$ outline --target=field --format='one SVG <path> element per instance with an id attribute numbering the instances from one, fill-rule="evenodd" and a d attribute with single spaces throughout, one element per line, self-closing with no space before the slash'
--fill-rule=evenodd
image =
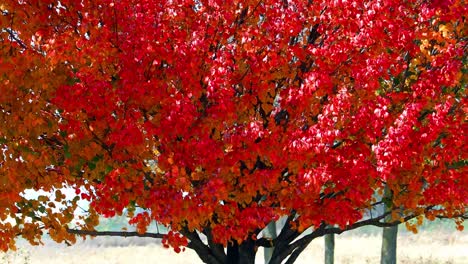
<path id="1" fill-rule="evenodd" d="M 164 249 L 157 240 L 133 238 L 119 239 L 103 237 L 81 241 L 72 247 L 55 244 L 47 240 L 44 247 L 32 247 L 20 241 L 18 251 L 5 254 L 0 253 L 0 263 L 35 264 L 49 263 L 54 264 L 131 264 L 163 264 L 167 263 L 174 264 L 191 264 L 202 263 L 191 249 L 178 255 L 170 249 Z M 416 235 L 400 232 L 398 243 L 398 263 L 417 264 L 468 264 L 468 236 L 467 232 L 447 231 L 424 231 Z M 377 232 L 366 233 L 361 232 L 351 232 L 336 237 L 335 264 L 379 263 L 379 259 L 381 239 Z M 302 264 L 323 263 L 323 239 L 319 238 L 311 243 L 296 263 Z M 260 249 L 257 253 L 258 263 L 262 263 L 263 253 Z"/>

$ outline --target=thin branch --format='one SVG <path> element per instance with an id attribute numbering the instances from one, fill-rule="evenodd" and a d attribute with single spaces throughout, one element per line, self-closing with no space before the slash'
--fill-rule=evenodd
<path id="1" fill-rule="evenodd" d="M 78 204 L 77 203 L 77 207 L 81 209 L 84 213 L 89 213 L 89 210 L 87 210 L 82 207 Z M 159 229 L 158 232 L 159 234 Z"/>
<path id="2" fill-rule="evenodd" d="M 28 47 L 18 38 L 17 38 L 12 30 L 8 28 L 4 28 L 4 30 L 8 33 L 9 33 L 10 38 L 20 45 L 22 48 L 27 49 Z"/>
<path id="3" fill-rule="evenodd" d="M 382 199 L 381 201 L 377 201 L 377 202 L 371 204 L 370 207 L 374 207 L 378 205 L 385 203 L 384 202 Z"/>
<path id="4" fill-rule="evenodd" d="M 108 146 L 94 131 L 90 128 L 91 126 L 90 124 L 86 119 L 85 123 L 87 127 L 89 132 L 93 135 L 94 142 L 101 146 L 104 150 L 108 152 L 109 156 L 113 157 L 112 156 L 112 151 L 113 147 L 112 146 Z"/>
<path id="5" fill-rule="evenodd" d="M 466 220 L 468 220 L 468 213 L 465 214 L 457 215 L 450 217 L 442 215 L 439 215 L 435 216 L 436 218 L 441 219 L 449 219 L 460 218 Z"/>
<path id="6" fill-rule="evenodd" d="M 100 236 L 109 236 L 130 237 L 143 237 L 158 238 L 162 239 L 165 235 L 166 234 L 156 233 L 145 233 L 141 234 L 137 232 L 117 231 L 103 231 L 89 230 L 85 230 L 71 229 L 67 228 L 67 232 L 71 234 L 81 235 Z"/>

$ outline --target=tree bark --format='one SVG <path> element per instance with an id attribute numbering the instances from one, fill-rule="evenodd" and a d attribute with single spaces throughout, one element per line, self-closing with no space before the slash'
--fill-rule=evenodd
<path id="1" fill-rule="evenodd" d="M 382 236 L 381 259 L 381 264 L 396 264 L 397 254 L 396 250 L 397 246 L 397 241 L 398 225 L 394 226 L 388 227 L 383 228 Z M 384 212 L 391 211 L 393 206 L 392 197 L 392 192 L 388 186 L 386 186 L 384 192 L 384 197 L 383 199 L 387 201 L 384 208 Z M 391 222 L 392 218 L 391 214 L 385 218 L 385 222 Z"/>
<path id="2" fill-rule="evenodd" d="M 397 254 L 396 250 L 397 248 L 397 240 L 398 226 L 395 226 L 391 227 L 387 227 L 383 228 L 382 244 L 381 253 L 381 264 L 396 264 Z"/>
<path id="3" fill-rule="evenodd" d="M 240 245 L 235 241 L 230 242 L 227 248 L 227 259 L 226 263 L 229 264 L 254 264 L 255 262 L 255 256 L 256 252 L 255 247 L 255 243 L 253 240 L 249 239 L 240 244 Z"/>
<path id="4" fill-rule="evenodd" d="M 235 241 L 230 243 L 229 243 L 227 247 L 227 264 L 238 264 L 240 260 L 239 251 L 239 247 L 237 241 Z"/>
<path id="5" fill-rule="evenodd" d="M 335 239 L 335 235 L 333 234 L 328 234 L 324 236 L 325 246 L 325 264 L 334 264 L 334 257 Z"/>

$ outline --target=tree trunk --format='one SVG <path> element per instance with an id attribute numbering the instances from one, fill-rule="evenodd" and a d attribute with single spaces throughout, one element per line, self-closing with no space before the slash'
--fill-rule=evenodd
<path id="1" fill-rule="evenodd" d="M 245 241 L 240 245 L 236 242 L 238 241 L 230 242 L 227 248 L 227 259 L 226 263 L 229 264 L 254 264 L 255 262 L 255 243 L 253 240 L 249 239 Z"/>
<path id="2" fill-rule="evenodd" d="M 397 246 L 397 242 L 398 224 L 397 226 L 387 227 L 383 228 L 382 236 L 381 259 L 381 264 L 396 264 L 397 254 L 396 250 Z M 392 192 L 388 186 L 386 186 L 384 192 L 385 207 L 384 212 L 391 211 L 393 206 L 392 197 Z M 385 219 L 385 221 L 392 221 L 392 217 L 390 213 Z"/>
<path id="3" fill-rule="evenodd" d="M 324 236 L 325 244 L 325 264 L 333 264 L 334 262 L 334 255 L 335 239 L 335 235 L 333 234 L 328 234 Z"/>
<path id="4" fill-rule="evenodd" d="M 277 238 L 276 223 L 277 222 L 273 221 L 269 223 L 264 231 L 264 237 L 269 237 L 272 239 Z M 272 248 L 264 248 L 264 263 L 269 263 L 270 260 L 272 256 L 274 249 L 274 247 L 270 247 Z"/>
<path id="5" fill-rule="evenodd" d="M 397 245 L 397 240 L 398 226 L 395 226 L 391 227 L 387 227 L 383 228 L 382 244 L 381 253 L 381 264 L 396 264 L 397 252 L 396 253 Z"/>

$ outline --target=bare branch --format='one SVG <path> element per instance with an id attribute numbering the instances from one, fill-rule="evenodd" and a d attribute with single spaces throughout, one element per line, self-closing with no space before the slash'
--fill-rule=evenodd
<path id="1" fill-rule="evenodd" d="M 196 231 L 190 231 L 186 226 L 184 229 L 179 232 L 183 235 L 189 239 L 190 241 L 187 247 L 193 249 L 198 255 L 203 262 L 210 264 L 220 264 L 225 262 L 225 259 L 220 259 L 215 255 L 213 253 L 212 249 L 211 249 L 205 244 L 203 242 Z"/>
<path id="2" fill-rule="evenodd" d="M 226 258 L 226 254 L 225 254 L 223 245 L 214 242 L 213 239 L 212 231 L 210 227 L 206 227 L 203 231 L 203 234 L 205 234 L 207 238 L 208 244 L 208 245 L 213 253 L 213 254 L 217 259 L 222 260 Z"/>
<path id="3" fill-rule="evenodd" d="M 377 217 L 360 221 L 350 225 L 343 229 L 336 227 L 327 227 L 324 224 L 315 230 L 310 234 L 302 237 L 290 244 L 288 244 L 292 241 L 289 241 L 287 246 L 281 245 L 281 250 L 274 252 L 272 259 L 270 263 L 281 263 L 287 256 L 291 255 L 290 257 L 291 261 L 298 257 L 299 255 L 307 246 L 313 239 L 323 236 L 327 234 L 338 234 L 365 226 L 371 225 L 379 227 L 386 227 L 395 226 L 408 221 L 414 218 L 423 214 L 414 215 L 416 214 L 409 215 L 405 217 L 400 222 L 399 220 L 391 222 L 381 222 L 382 219 L 391 214 L 392 211 L 388 211 Z M 273 241 L 272 245 L 276 246 L 284 241 Z M 425 211 L 431 210 L 434 206 L 429 206 Z M 293 263 L 288 260 L 287 264 L 288 263 Z"/>
<path id="4" fill-rule="evenodd" d="M 20 45 L 22 48 L 26 49 L 28 48 L 20 39 L 16 37 L 14 32 L 12 32 L 14 31 L 8 28 L 4 28 L 4 30 L 8 33 L 9 33 L 10 38 Z"/>
<path id="5" fill-rule="evenodd" d="M 159 238 L 163 238 L 165 234 L 157 233 L 145 233 L 141 234 L 137 232 L 117 231 L 103 231 L 89 230 L 67 229 L 67 232 L 71 234 L 81 235 L 100 236 L 109 236 L 130 237 L 142 237 Z"/>
<path id="6" fill-rule="evenodd" d="M 308 244 L 305 244 L 295 249 L 292 253 L 288 259 L 285 264 L 291 264 L 295 263 L 295 262 L 299 256 L 306 248 Z"/>

